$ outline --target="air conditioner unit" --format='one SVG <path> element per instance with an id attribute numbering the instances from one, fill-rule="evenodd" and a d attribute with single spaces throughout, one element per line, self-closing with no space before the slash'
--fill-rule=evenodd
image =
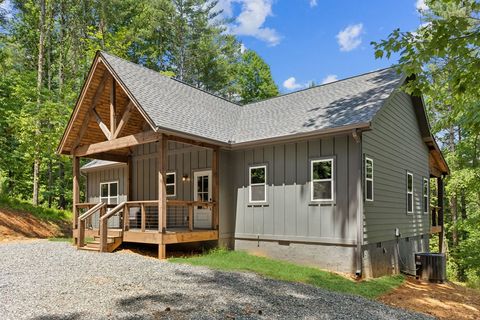
<path id="1" fill-rule="evenodd" d="M 427 280 L 433 282 L 443 282 L 447 280 L 446 273 L 446 258 L 445 254 L 441 253 L 415 253 L 416 275 L 418 279 Z"/>

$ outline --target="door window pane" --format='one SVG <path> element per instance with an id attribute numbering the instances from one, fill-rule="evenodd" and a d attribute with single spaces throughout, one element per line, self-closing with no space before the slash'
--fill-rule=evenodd
<path id="1" fill-rule="evenodd" d="M 108 185 L 106 182 L 105 184 L 101 184 L 101 197 L 108 197 Z"/>

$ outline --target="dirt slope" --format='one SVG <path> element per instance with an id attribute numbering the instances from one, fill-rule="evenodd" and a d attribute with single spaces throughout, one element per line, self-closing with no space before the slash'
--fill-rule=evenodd
<path id="1" fill-rule="evenodd" d="M 0 242 L 38 238 L 60 237 L 64 236 L 71 237 L 70 230 L 70 225 L 68 222 L 62 221 L 55 223 L 42 220 L 29 213 L 14 211 L 8 209 L 0 208 Z"/>
<path id="2" fill-rule="evenodd" d="M 440 319 L 448 319 L 465 320 L 480 319 L 480 292 L 476 290 L 466 288 L 450 282 L 442 284 L 437 284 L 420 281 L 413 278 L 408 278 L 406 282 L 397 289 L 383 296 L 379 300 L 387 304 L 410 310 L 429 314 Z"/>

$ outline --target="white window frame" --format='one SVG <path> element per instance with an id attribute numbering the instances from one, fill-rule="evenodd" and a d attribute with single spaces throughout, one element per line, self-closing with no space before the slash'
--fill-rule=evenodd
<path id="1" fill-rule="evenodd" d="M 413 194 L 414 186 L 414 178 L 413 173 L 407 171 L 406 176 L 406 210 L 408 214 L 414 213 L 414 192 Z M 412 209 L 413 210 L 409 211 L 408 204 L 408 198 L 410 194 L 412 198 Z M 410 192 L 408 189 L 408 181 L 410 175 L 412 182 L 412 188 Z"/>
<path id="2" fill-rule="evenodd" d="M 266 203 L 267 201 L 267 184 L 268 178 L 267 165 L 256 165 L 254 166 L 249 166 L 249 202 L 252 203 Z M 265 172 L 265 179 L 264 183 L 252 183 L 251 179 L 252 177 L 251 175 L 252 169 L 261 169 L 259 168 L 264 168 Z M 264 187 L 264 199 L 262 200 L 252 200 L 252 186 L 260 186 L 263 185 Z"/>
<path id="3" fill-rule="evenodd" d="M 334 201 L 335 193 L 334 185 L 335 175 L 335 159 L 333 158 L 325 158 L 321 159 L 314 159 L 310 161 L 310 181 L 311 197 L 311 201 L 314 202 L 332 202 Z M 315 163 L 319 163 L 322 162 L 331 162 L 331 178 L 327 179 L 314 179 L 313 176 L 313 168 Z M 327 199 L 314 199 L 314 182 L 327 182 L 330 181 L 331 187 L 331 198 Z"/>
<path id="4" fill-rule="evenodd" d="M 116 198 L 116 204 L 120 203 L 119 202 L 120 193 L 119 190 L 119 182 L 117 179 L 116 181 L 112 181 L 100 182 L 100 192 L 99 196 L 100 200 L 101 203 L 103 199 L 105 199 L 107 200 L 106 204 L 111 204 L 111 199 Z M 112 184 L 117 184 L 117 196 L 111 196 L 110 193 L 110 185 Z M 102 185 L 108 185 L 108 196 L 106 197 L 102 197 Z"/>
<path id="5" fill-rule="evenodd" d="M 172 194 L 167 194 L 167 197 L 175 197 L 176 195 L 176 172 L 172 171 L 173 172 L 167 172 L 165 175 L 165 186 L 172 186 L 173 184 L 174 189 L 174 193 Z M 167 183 L 167 176 L 169 175 L 173 175 L 174 177 L 174 182 L 172 183 Z"/>
<path id="6" fill-rule="evenodd" d="M 429 205 L 430 195 L 430 190 L 429 179 L 425 177 L 423 177 L 422 191 L 423 197 L 423 207 L 422 209 L 424 214 L 428 214 L 429 213 L 430 203 Z M 427 187 L 426 191 L 426 195 L 425 192 L 425 182 Z M 426 208 L 427 210 L 425 212 L 425 202 L 426 204 Z"/>
<path id="7" fill-rule="evenodd" d="M 372 158 L 366 157 L 365 158 L 365 164 L 364 168 L 365 174 L 365 184 L 364 182 L 365 188 L 365 200 L 368 201 L 373 202 L 374 200 L 374 163 Z M 371 161 L 372 174 L 371 178 L 368 178 L 367 173 L 367 162 Z M 367 185 L 368 187 L 367 181 L 371 181 L 372 187 L 371 198 L 372 199 L 368 198 Z"/>

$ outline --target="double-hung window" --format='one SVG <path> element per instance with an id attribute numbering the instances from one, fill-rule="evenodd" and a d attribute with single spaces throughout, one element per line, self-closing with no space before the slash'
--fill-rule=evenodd
<path id="1" fill-rule="evenodd" d="M 267 169 L 266 165 L 261 165 L 259 166 L 251 166 L 249 169 L 249 202 L 254 203 L 259 203 L 266 202 L 266 197 L 267 175 Z"/>
<path id="2" fill-rule="evenodd" d="M 407 186 L 406 190 L 407 198 L 407 213 L 413 213 L 413 174 L 409 172 L 407 172 Z"/>
<path id="3" fill-rule="evenodd" d="M 366 201 L 373 201 L 374 199 L 373 175 L 373 160 L 370 158 L 366 157 L 365 160 L 365 197 Z"/>
<path id="4" fill-rule="evenodd" d="M 423 180 L 423 210 L 424 214 L 428 214 L 429 208 L 429 181 L 428 179 L 424 177 Z"/>
<path id="5" fill-rule="evenodd" d="M 166 195 L 170 197 L 174 197 L 176 194 L 176 173 L 174 172 L 169 172 L 167 173 L 166 174 L 166 181 L 165 186 L 166 184 Z"/>
<path id="6" fill-rule="evenodd" d="M 104 182 L 100 183 L 100 201 L 109 204 L 118 204 L 119 202 L 118 185 L 118 181 L 113 181 L 111 182 Z"/>
<path id="7" fill-rule="evenodd" d="M 334 201 L 334 158 L 329 158 L 325 159 L 313 160 L 311 162 L 311 201 Z"/>

